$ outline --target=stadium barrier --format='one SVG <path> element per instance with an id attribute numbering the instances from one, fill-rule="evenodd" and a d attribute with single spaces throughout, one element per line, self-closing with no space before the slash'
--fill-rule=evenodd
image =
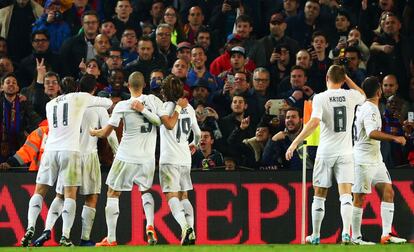
<path id="1" fill-rule="evenodd" d="M 194 206 L 195 218 L 195 228 L 197 235 L 197 244 L 252 244 L 275 243 L 300 243 L 301 211 L 301 174 L 294 171 L 250 172 L 233 172 L 201 171 L 192 173 L 194 191 L 190 192 L 190 199 Z M 35 188 L 35 173 L 1 172 L 0 177 L 0 246 L 19 246 L 27 224 L 27 215 L 28 201 Z M 393 231 L 402 237 L 412 238 L 414 229 L 414 173 L 412 169 L 391 170 L 395 192 L 395 209 Z M 135 185 L 132 193 L 122 193 L 120 201 L 120 215 L 117 228 L 117 239 L 119 244 L 136 245 L 145 244 L 145 218 L 142 207 L 140 193 Z M 155 205 L 155 225 L 160 244 L 178 244 L 180 236 L 179 227 L 170 213 L 168 205 L 160 189 L 158 178 L 156 173 L 153 190 Z M 322 243 L 337 243 L 341 235 L 341 224 L 339 202 L 336 188 L 333 187 L 328 195 L 325 218 L 322 224 Z M 380 196 L 374 191 L 367 199 L 362 225 L 362 230 L 365 239 L 378 242 L 381 234 Z M 91 238 L 97 241 L 106 236 L 105 210 L 107 185 L 104 185 L 97 208 L 97 212 Z M 47 194 L 37 225 L 35 237 L 39 236 L 43 229 L 48 208 L 54 197 L 54 191 Z M 84 199 L 80 196 L 77 202 L 77 214 L 71 234 L 75 243 L 79 242 L 81 229 L 80 215 Z M 307 182 L 307 233 L 311 232 L 310 206 L 313 193 L 311 182 Z M 50 246 L 57 245 L 61 232 L 61 219 L 59 219 L 52 234 L 52 240 L 44 244 Z M 103 173 L 103 182 L 108 174 Z M 307 181 L 311 181 L 309 173 Z"/>

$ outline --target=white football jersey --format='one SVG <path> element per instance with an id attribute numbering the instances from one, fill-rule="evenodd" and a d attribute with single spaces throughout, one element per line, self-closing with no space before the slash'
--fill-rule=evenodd
<path id="1" fill-rule="evenodd" d="M 90 135 L 89 132 L 90 129 L 96 129 L 101 128 L 107 124 L 109 119 L 109 115 L 106 109 L 102 107 L 90 107 L 85 110 L 81 125 L 80 149 L 82 155 L 89 154 L 93 152 L 97 152 L 97 146 L 98 138 Z"/>
<path id="2" fill-rule="evenodd" d="M 82 121 L 83 115 L 87 107 L 103 107 L 107 110 L 112 104 L 111 99 L 94 96 L 88 93 L 82 92 L 76 92 L 58 96 L 50 101 L 46 105 L 46 112 L 49 128 L 49 133 L 45 148 L 45 151 L 80 151 L 80 128 Z"/>
<path id="3" fill-rule="evenodd" d="M 160 164 L 170 164 L 191 165 L 191 151 L 190 153 L 188 138 L 192 129 L 195 135 L 200 135 L 200 129 L 197 122 L 195 112 L 192 106 L 188 105 L 187 107 L 182 109 L 177 122 L 173 129 L 169 130 L 163 125 L 161 125 L 160 130 Z M 175 103 L 171 102 L 167 102 L 163 104 L 163 115 L 173 115 L 175 108 Z"/>
<path id="4" fill-rule="evenodd" d="M 354 159 L 356 164 L 377 164 L 383 161 L 380 149 L 380 141 L 373 139 L 369 138 L 370 133 L 375 130 L 381 131 L 382 125 L 381 117 L 380 112 L 377 105 L 373 104 L 372 102 L 366 101 L 365 103 L 357 107 L 356 117 L 354 125 L 354 137 L 355 141 L 354 150 Z"/>
<path id="5" fill-rule="evenodd" d="M 134 98 L 133 97 L 128 100 L 122 101 L 116 104 L 108 123 L 114 127 L 118 127 L 121 119 L 123 119 L 123 135 L 116 154 L 116 159 L 130 163 L 142 163 L 155 158 L 155 153 L 157 133 L 157 127 L 151 123 L 140 113 L 132 109 L 131 110 L 131 105 L 134 100 L 138 100 L 143 103 L 146 109 L 157 115 L 159 115 L 162 104 L 160 99 L 153 95 L 146 95 L 142 94 L 141 96 Z"/>
<path id="6" fill-rule="evenodd" d="M 321 93 L 315 95 L 312 104 L 312 113 L 311 117 L 320 119 L 320 142 L 317 151 L 317 157 L 333 157 L 345 155 L 353 153 L 352 146 L 352 127 L 354 116 L 355 106 L 365 101 L 365 96 L 356 90 L 334 89 L 329 89 Z"/>

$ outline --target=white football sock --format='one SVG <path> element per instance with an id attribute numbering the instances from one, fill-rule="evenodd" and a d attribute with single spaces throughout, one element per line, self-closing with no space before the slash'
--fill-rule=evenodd
<path id="1" fill-rule="evenodd" d="M 108 236 L 107 237 L 109 242 L 113 242 L 116 241 L 116 234 L 117 220 L 119 216 L 119 198 L 107 198 L 107 202 L 105 210 L 106 219 L 108 232 Z"/>
<path id="2" fill-rule="evenodd" d="M 185 216 L 184 209 L 181 203 L 177 197 L 172 197 L 168 202 L 169 205 L 172 213 L 175 219 L 179 224 L 180 225 L 182 230 L 184 230 L 187 224 L 187 222 Z"/>
<path id="3" fill-rule="evenodd" d="M 28 228 L 33 227 L 35 227 L 38 216 L 40 213 L 42 208 L 43 198 L 40 194 L 34 194 L 31 198 L 29 202 L 28 217 Z"/>
<path id="4" fill-rule="evenodd" d="M 354 205 L 353 209 L 352 218 L 352 238 L 357 239 L 355 238 L 362 237 L 361 230 L 361 225 L 363 213 L 363 208 L 355 207 Z"/>
<path id="5" fill-rule="evenodd" d="M 385 202 L 381 202 L 381 208 L 382 228 L 382 236 L 386 236 L 390 234 L 392 231 L 392 226 L 394 211 L 394 203 Z"/>
<path id="6" fill-rule="evenodd" d="M 350 230 L 352 219 L 352 212 L 353 207 L 352 200 L 352 195 L 350 194 L 343 194 L 341 195 L 340 196 L 340 204 L 341 204 L 340 208 L 341 218 L 342 216 L 343 227 L 342 234 L 350 234 Z"/>
<path id="7" fill-rule="evenodd" d="M 61 215 L 64 203 L 64 200 L 58 197 L 55 197 L 50 206 L 47 216 L 45 226 L 45 230 L 52 230 L 54 226 L 56 221 L 60 216 Z"/>
<path id="8" fill-rule="evenodd" d="M 81 239 L 86 241 L 90 240 L 90 235 L 94 221 L 96 210 L 97 209 L 89 207 L 85 205 L 84 204 L 81 216 L 82 220 L 82 224 Z"/>
<path id="9" fill-rule="evenodd" d="M 312 219 L 312 225 L 313 231 L 312 236 L 319 239 L 320 235 L 321 223 L 322 223 L 325 213 L 325 198 L 315 196 L 314 195 L 311 209 Z"/>
<path id="10" fill-rule="evenodd" d="M 180 201 L 184 209 L 185 215 L 186 220 L 189 225 L 194 229 L 194 212 L 193 207 L 191 203 L 188 199 L 184 199 Z"/>
<path id="11" fill-rule="evenodd" d="M 153 197 L 151 193 L 146 193 L 141 196 L 142 200 L 142 203 L 146 218 L 146 227 L 151 226 L 149 225 L 154 226 L 154 201 Z"/>
<path id="12" fill-rule="evenodd" d="M 63 225 L 62 228 L 62 236 L 64 236 L 69 239 L 70 237 L 71 228 L 72 228 L 75 217 L 76 211 L 76 200 L 75 200 L 71 198 L 65 198 L 64 200 L 64 204 L 62 214 Z"/>

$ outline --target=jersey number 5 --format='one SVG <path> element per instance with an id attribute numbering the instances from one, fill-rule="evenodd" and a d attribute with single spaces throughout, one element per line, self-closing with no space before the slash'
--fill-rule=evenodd
<path id="1" fill-rule="evenodd" d="M 64 103 L 63 106 L 63 118 L 62 124 L 63 126 L 67 126 L 68 124 L 68 103 Z M 58 123 L 57 112 L 58 107 L 56 104 L 53 108 L 53 127 L 56 128 L 58 127 Z"/>

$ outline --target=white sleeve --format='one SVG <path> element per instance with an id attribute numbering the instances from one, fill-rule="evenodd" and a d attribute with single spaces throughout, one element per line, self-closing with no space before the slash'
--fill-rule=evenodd
<path id="1" fill-rule="evenodd" d="M 355 104 L 353 104 L 353 106 L 360 105 L 366 100 L 366 97 L 358 91 L 356 90 L 350 89 L 352 90 L 348 90 L 351 92 L 351 98 L 353 102 L 355 102 Z"/>
<path id="2" fill-rule="evenodd" d="M 115 131 L 112 131 L 108 137 L 107 138 L 109 144 L 112 150 L 114 155 L 116 154 L 119 145 L 118 140 Z M 109 119 L 109 115 L 106 109 L 102 108 L 99 112 L 100 112 L 99 116 L 100 124 L 101 128 L 106 125 L 108 124 Z M 118 124 L 119 126 L 119 121 Z"/>
<path id="3" fill-rule="evenodd" d="M 108 98 L 99 97 L 97 96 L 92 96 L 91 94 L 89 101 L 88 107 L 104 107 L 105 109 L 109 109 L 112 105 L 112 100 Z"/>
<path id="4" fill-rule="evenodd" d="M 196 118 L 194 109 L 193 108 L 191 113 L 192 129 L 194 136 L 193 144 L 196 145 L 198 145 L 201 137 L 201 131 L 200 129 Z"/>
<path id="5" fill-rule="evenodd" d="M 161 125 L 161 121 L 159 117 L 154 113 L 145 108 L 144 108 L 142 112 L 141 112 L 143 116 L 147 119 L 148 119 L 149 122 L 154 125 L 157 126 Z"/>
<path id="6" fill-rule="evenodd" d="M 321 102 L 321 95 L 318 95 L 318 94 L 314 96 L 312 103 L 312 111 L 311 118 L 317 118 L 321 120 L 322 120 L 323 112 L 323 110 Z"/>
<path id="7" fill-rule="evenodd" d="M 114 108 L 110 118 L 109 117 L 108 124 L 109 124 L 115 127 L 118 127 L 121 119 L 123 115 L 122 111 L 121 113 L 121 108 L 123 103 L 121 102 L 119 103 L 117 103 Z"/>
<path id="8" fill-rule="evenodd" d="M 162 105 L 161 110 L 159 113 L 160 118 L 162 116 L 170 116 L 172 111 L 174 111 L 175 105 L 173 102 L 166 102 Z"/>
<path id="9" fill-rule="evenodd" d="M 367 111 L 364 111 L 362 120 L 366 133 L 367 136 L 369 136 L 371 132 L 375 130 L 379 130 L 380 131 L 381 129 L 379 123 L 381 122 L 377 122 L 377 116 L 376 112 L 371 109 Z"/>

